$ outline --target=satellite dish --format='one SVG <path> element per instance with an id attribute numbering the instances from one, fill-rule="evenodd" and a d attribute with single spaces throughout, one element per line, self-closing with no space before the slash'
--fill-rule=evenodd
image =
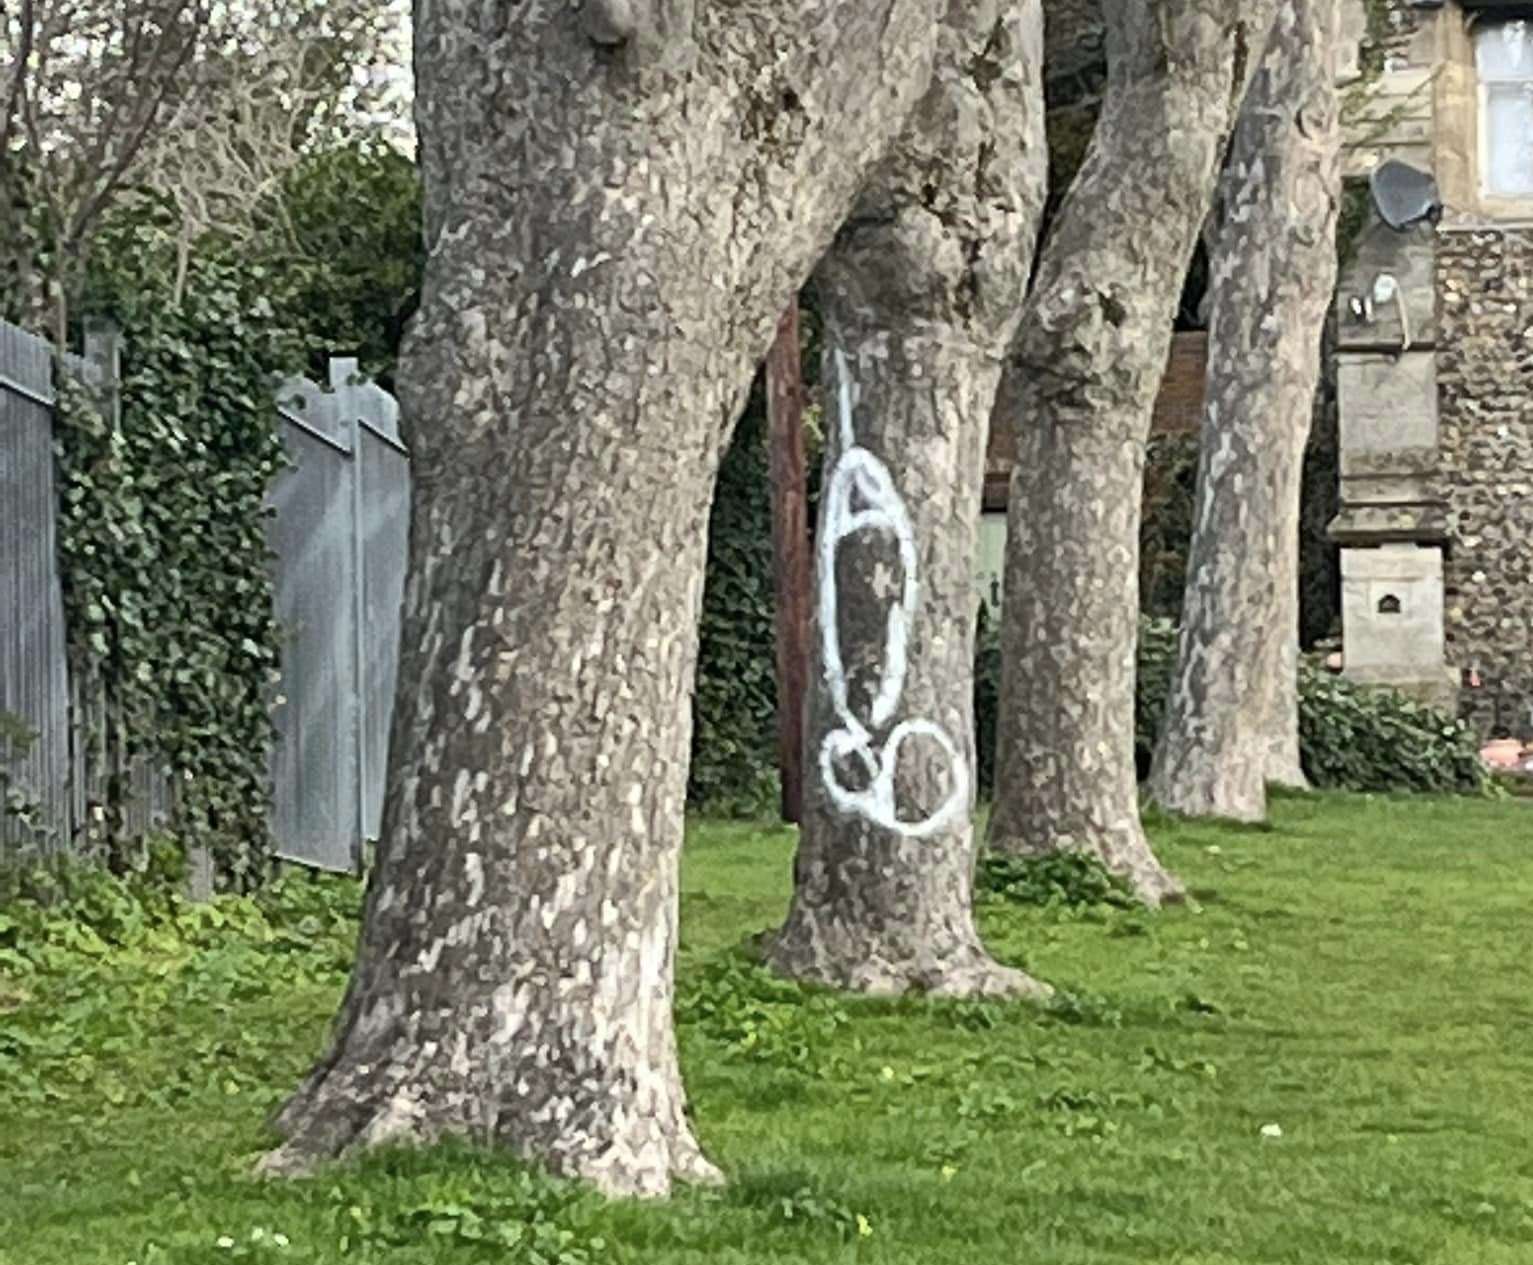
<path id="1" fill-rule="evenodd" d="M 1373 199 L 1382 219 L 1394 230 L 1400 231 L 1423 219 L 1435 219 L 1442 208 L 1435 179 L 1429 174 L 1396 159 L 1391 159 L 1379 165 L 1372 173 L 1370 182 Z"/>

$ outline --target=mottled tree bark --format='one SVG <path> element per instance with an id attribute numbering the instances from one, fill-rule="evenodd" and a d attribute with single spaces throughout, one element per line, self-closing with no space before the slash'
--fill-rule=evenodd
<path id="1" fill-rule="evenodd" d="M 686 0 L 566 5 L 437 0 L 416 5 L 417 112 L 426 195 L 427 281 L 399 376 L 415 461 L 410 570 L 385 815 L 356 964 L 331 1050 L 277 1119 L 285 1140 L 265 1168 L 285 1173 L 370 1144 L 461 1136 L 506 1148 L 617 1193 L 663 1195 L 674 1180 L 716 1178 L 686 1119 L 672 1028 L 672 961 L 706 518 L 719 456 L 776 324 L 929 83 L 938 10 L 934 0 L 756 0 L 693 6 Z"/>
<path id="2" fill-rule="evenodd" d="M 1333 60 L 1339 36 L 1337 0 L 1285 0 L 1239 121 L 1221 188 L 1220 223 L 1212 256 L 1212 297 L 1207 400 L 1202 430 L 1197 513 L 1191 546 L 1176 670 L 1150 786 L 1154 799 L 1173 812 L 1255 821 L 1266 817 L 1266 781 L 1303 785 L 1299 761 L 1297 690 L 1300 481 L 1320 370 L 1322 333 L 1336 278 L 1335 231 L 1340 189 L 1339 132 Z"/>
<path id="3" fill-rule="evenodd" d="M 829 985 L 885 994 L 916 988 L 947 994 L 1043 994 L 1044 986 L 991 960 L 980 943 L 972 918 L 973 806 L 972 662 L 976 602 L 972 577 L 988 421 L 1006 349 L 1020 315 L 1047 178 L 1041 91 L 1041 16 L 1038 0 L 952 0 L 943 30 L 934 85 L 910 127 L 870 185 L 816 275 L 827 328 L 826 471 L 819 524 L 815 653 L 809 708 L 806 799 L 790 916 L 766 948 L 769 962 L 783 973 Z"/>
<path id="4" fill-rule="evenodd" d="M 1086 157 L 1042 252 L 1016 355 L 1018 413 L 1019 443 L 1009 502 L 997 780 L 988 844 L 995 850 L 1033 856 L 1071 849 L 1098 857 L 1152 905 L 1181 894 L 1180 884 L 1160 866 L 1149 847 L 1139 819 L 1133 734 L 1138 532 L 1144 455 L 1153 403 L 1164 368 L 1183 277 L 1212 198 L 1218 160 L 1247 80 L 1249 56 L 1259 52 L 1278 0 L 1104 0 L 1110 72 L 1103 109 Z"/>

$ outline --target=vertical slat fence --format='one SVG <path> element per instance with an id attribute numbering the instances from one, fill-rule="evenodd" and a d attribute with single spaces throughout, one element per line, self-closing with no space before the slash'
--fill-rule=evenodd
<path id="1" fill-rule="evenodd" d="M 51 354 L 47 342 L 0 322 L 0 708 L 33 735 L 28 742 L 0 741 L 0 773 L 7 789 L 36 808 L 35 820 L 0 810 L 0 854 L 25 848 L 51 852 L 68 844 L 70 813 L 69 685 L 66 666 L 62 596 L 56 549 L 56 496 L 52 426 L 53 395 Z"/>
<path id="2" fill-rule="evenodd" d="M 285 382 L 277 391 L 274 418 L 294 465 L 274 485 L 269 535 L 275 558 L 275 604 L 285 638 L 273 712 L 278 735 L 270 756 L 274 795 L 273 830 L 281 857 L 317 867 L 353 871 L 380 829 L 408 535 L 409 465 L 392 396 L 358 377 L 355 360 L 332 361 L 329 390 L 301 377 Z M 175 789 L 148 758 L 127 759 L 128 743 L 104 682 L 70 670 L 58 560 L 52 351 L 46 342 L 0 322 L 0 711 L 16 717 L 35 737 L 23 752 L 0 741 L 2 784 L 35 804 L 42 831 L 15 815 L 0 813 L 0 860 L 28 849 L 96 856 L 108 827 L 113 779 L 127 793 L 116 802 L 123 839 L 174 827 Z M 90 384 L 114 424 L 118 347 L 109 331 L 92 331 L 84 358 L 66 356 L 66 367 Z M 203 873 L 193 887 L 208 887 Z"/>

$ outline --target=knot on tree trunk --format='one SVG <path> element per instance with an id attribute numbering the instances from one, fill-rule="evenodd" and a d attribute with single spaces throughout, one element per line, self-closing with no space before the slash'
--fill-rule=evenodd
<path id="1" fill-rule="evenodd" d="M 581 30 L 592 43 L 602 48 L 622 51 L 628 64 L 635 70 L 657 70 L 679 74 L 690 68 L 696 52 L 693 36 L 694 0 L 584 0 L 580 10 Z"/>
<path id="2" fill-rule="evenodd" d="M 625 44 L 634 37 L 638 29 L 638 20 L 634 0 L 586 0 L 582 10 L 582 19 L 584 32 L 592 42 L 604 47 L 615 47 Z"/>

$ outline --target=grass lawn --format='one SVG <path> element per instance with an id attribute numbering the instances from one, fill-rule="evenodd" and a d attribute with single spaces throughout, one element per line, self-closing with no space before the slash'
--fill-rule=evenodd
<path id="1" fill-rule="evenodd" d="M 247 1176 L 268 1138 L 264 1117 L 318 1050 L 345 976 L 351 885 L 289 881 L 275 897 L 181 915 L 173 929 L 134 926 L 132 910 L 104 913 L 123 949 L 58 930 L 46 952 L 22 958 L 16 928 L 0 916 L 0 1262 L 4 1265 L 188 1265 L 229 1260 L 596 1263 L 898 1262 L 907 1265 L 1115 1262 L 1520 1265 L 1533 1264 L 1533 1007 L 1527 963 L 1533 894 L 1533 809 L 1524 803 L 1301 796 L 1278 801 L 1272 830 L 1157 824 L 1156 846 L 1197 894 L 1194 906 L 1165 913 L 985 904 L 981 921 L 994 952 L 1055 983 L 1062 995 L 1052 1006 L 852 1000 L 778 985 L 734 952 L 742 936 L 778 920 L 788 897 L 791 836 L 779 830 L 695 822 L 685 863 L 679 1011 L 686 1079 L 703 1144 L 731 1178 L 723 1192 L 682 1192 L 667 1205 L 614 1204 L 469 1151 L 381 1155 L 305 1182 L 271 1184 Z"/>

